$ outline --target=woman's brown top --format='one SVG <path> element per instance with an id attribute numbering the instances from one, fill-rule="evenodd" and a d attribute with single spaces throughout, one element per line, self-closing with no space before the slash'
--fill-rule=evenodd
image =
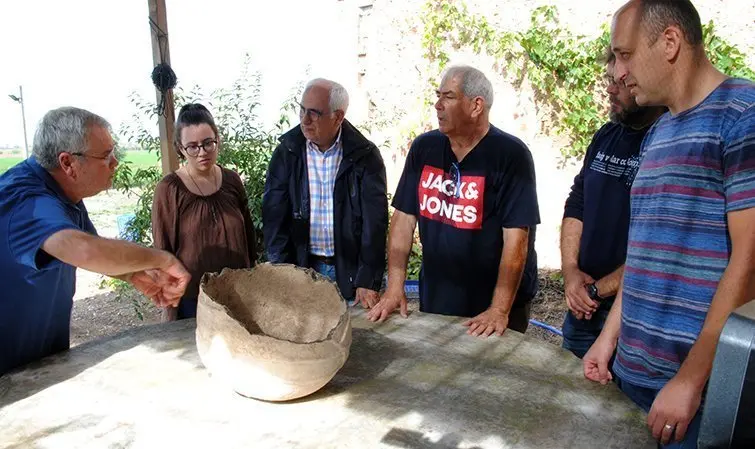
<path id="1" fill-rule="evenodd" d="M 201 196 L 191 193 L 176 173 L 167 174 L 158 184 L 155 191 L 152 214 L 152 231 L 154 247 L 174 254 L 185 266 L 192 278 L 182 298 L 194 299 L 198 296 L 199 286 L 202 275 L 207 272 L 218 272 L 225 268 L 246 268 L 253 265 L 256 257 L 254 228 L 248 206 L 246 194 L 241 179 L 237 173 L 221 167 L 222 179 L 219 190 L 211 195 Z"/>

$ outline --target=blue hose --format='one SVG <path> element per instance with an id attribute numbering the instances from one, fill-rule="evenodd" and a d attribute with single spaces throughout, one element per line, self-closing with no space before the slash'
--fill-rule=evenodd
<path id="1" fill-rule="evenodd" d="M 531 324 L 542 328 L 552 333 L 561 337 L 563 337 L 562 331 L 552 326 L 545 323 L 543 323 L 533 319 L 530 319 L 529 322 Z"/>

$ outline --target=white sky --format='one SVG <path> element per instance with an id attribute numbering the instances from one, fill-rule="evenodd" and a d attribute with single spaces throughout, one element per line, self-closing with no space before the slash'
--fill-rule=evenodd
<path id="1" fill-rule="evenodd" d="M 18 94 L 18 84 L 23 85 L 30 147 L 37 123 L 47 110 L 64 105 L 83 107 L 103 116 L 117 128 L 122 121 L 129 120 L 133 111 L 127 97 L 136 90 L 146 99 L 155 99 L 150 77 L 153 66 L 149 29 L 147 0 L 0 0 L 0 96 L 0 146 L 13 145 L 24 147 L 20 106 L 8 98 L 8 94 Z M 344 46 L 351 45 L 350 26 L 341 14 L 345 4 L 331 0 L 278 0 L 272 1 L 204 0 L 166 0 L 172 66 L 178 77 L 179 85 L 188 89 L 197 84 L 208 90 L 228 86 L 239 75 L 244 53 L 252 55 L 252 68 L 262 72 L 263 100 L 262 116 L 269 120 L 274 119 L 282 101 L 297 82 L 304 79 L 307 66 L 313 76 L 337 77 L 343 73 L 349 73 L 342 60 Z M 349 80 L 343 82 L 349 88 Z"/>

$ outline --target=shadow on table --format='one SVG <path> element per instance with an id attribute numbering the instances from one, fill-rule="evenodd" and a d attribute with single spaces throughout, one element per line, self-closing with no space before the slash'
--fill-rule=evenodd
<path id="1" fill-rule="evenodd" d="M 321 400 L 346 391 L 353 385 L 363 382 L 367 382 L 377 377 L 397 358 L 406 356 L 401 346 L 389 338 L 371 329 L 352 328 L 352 336 L 351 353 L 344 365 L 327 385 L 309 396 L 286 402 L 292 404 Z M 355 356 L 355 350 L 364 355 L 360 357 Z"/>
<path id="2" fill-rule="evenodd" d="M 91 341 L 62 352 L 49 356 L 3 375 L 0 379 L 0 408 L 32 396 L 41 391 L 72 378 L 112 356 L 140 345 L 144 345 L 157 352 L 179 349 L 178 358 L 201 366 L 197 356 L 194 341 L 195 319 L 167 323 L 143 326 L 125 331 L 113 336 Z M 185 335 L 176 339 L 176 333 Z M 166 338 L 169 334 L 172 338 Z"/>
<path id="3" fill-rule="evenodd" d="M 381 439 L 381 443 L 398 448 L 409 449 L 458 449 L 462 443 L 462 439 L 458 436 L 454 434 L 446 434 L 437 442 L 433 442 L 420 432 L 404 429 L 394 427 Z M 478 446 L 473 446 L 468 449 L 482 449 Z"/>
<path id="4" fill-rule="evenodd" d="M 382 437 L 381 443 L 407 449 L 432 449 L 464 447 L 494 440 L 502 444 L 520 448 L 559 447 L 601 448 L 654 447 L 645 428 L 643 414 L 612 386 L 605 387 L 587 381 L 579 374 L 572 355 L 548 344 L 524 337 L 504 345 L 499 339 L 478 340 L 454 329 L 460 324 L 425 317 L 413 319 L 433 320 L 422 335 L 385 329 L 386 336 L 374 331 L 362 331 L 354 344 L 370 350 L 357 352 L 342 374 L 334 379 L 335 393 L 344 391 L 345 406 L 364 417 L 366 426 L 386 424 L 389 429 Z"/>
<path id="5" fill-rule="evenodd" d="M 47 438 L 53 436 L 58 440 L 67 433 L 75 433 L 99 426 L 106 417 L 95 415 L 85 415 L 65 423 L 24 435 L 17 439 L 12 435 L 4 434 L 3 438 L 7 441 L 11 442 L 9 446 L 3 446 L 7 449 L 26 449 L 34 447 L 40 447 L 40 443 Z M 112 432 L 119 432 L 119 447 L 129 447 L 134 441 L 135 434 L 131 425 L 120 423 L 113 429 L 108 429 L 108 434 L 112 434 Z"/>

